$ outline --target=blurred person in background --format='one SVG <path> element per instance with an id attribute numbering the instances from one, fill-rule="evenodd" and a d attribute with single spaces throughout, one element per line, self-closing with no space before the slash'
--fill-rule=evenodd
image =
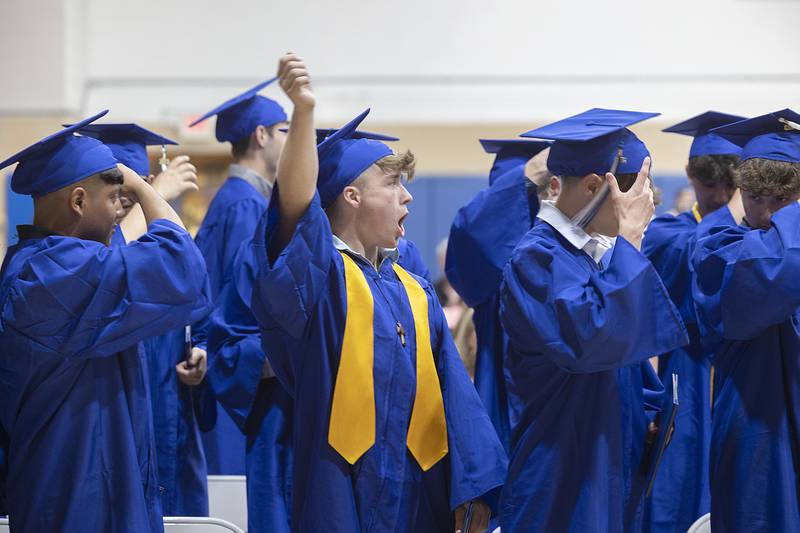
<path id="1" fill-rule="evenodd" d="M 714 532 L 744 532 L 800 531 L 800 496 L 797 483 L 800 467 L 796 446 L 800 439 L 800 367 L 800 335 L 798 331 L 800 288 L 797 282 L 800 259 L 800 113 L 785 109 L 715 128 L 712 132 L 742 147 L 741 160 L 735 179 L 739 189 L 727 206 L 705 217 L 700 223 L 692 263 L 694 273 L 693 296 L 703 343 L 710 347 L 715 371 L 710 453 L 711 527 Z"/>
<path id="2" fill-rule="evenodd" d="M 697 240 L 697 229 L 702 219 L 726 205 L 736 190 L 736 171 L 740 161 L 741 147 L 713 133 L 711 129 L 740 120 L 744 117 L 709 111 L 663 130 L 693 137 L 686 169 L 687 176 L 696 194 L 697 202 L 675 215 L 665 214 L 653 220 L 645 233 L 641 249 L 657 270 L 687 328 L 690 344 L 658 356 L 657 371 L 669 394 L 673 393 L 671 374 L 678 374 L 678 396 L 680 404 L 670 445 L 664 454 L 648 504 L 645 531 L 664 533 L 686 531 L 693 522 L 710 511 L 709 466 L 713 379 L 710 355 L 702 343 L 691 293 L 693 280 L 690 262 Z"/>
<path id="3" fill-rule="evenodd" d="M 546 169 L 549 142 L 523 139 L 482 139 L 481 143 L 486 151 L 496 155 L 488 178 L 489 186 L 477 194 L 475 198 L 459 210 L 452 224 L 444 271 L 466 304 L 474 309 L 467 318 L 473 325 L 472 329 L 459 324 L 453 332 L 458 344 L 464 345 L 462 354 L 468 369 L 473 369 L 476 388 L 507 451 L 510 432 L 518 413 L 508 405 L 503 367 L 503 361 L 507 352 L 508 340 L 499 322 L 499 292 L 503 268 L 517 244 L 532 226 L 539 209 L 540 200 L 556 200 L 561 182 Z M 471 335 L 460 343 L 457 341 L 465 335 Z M 475 347 L 474 355 L 470 348 L 473 342 Z"/>
<path id="4" fill-rule="evenodd" d="M 276 101 L 257 93 L 273 82 L 275 78 L 265 81 L 221 104 L 198 119 L 192 125 L 216 116 L 215 134 L 217 141 L 230 143 L 233 161 L 228 172 L 229 176 L 213 198 L 195 239 L 205 259 L 208 268 L 213 298 L 216 299 L 238 247 L 252 236 L 260 218 L 266 210 L 273 188 L 278 161 L 286 135 L 281 129 L 288 126 L 286 113 Z M 203 426 L 212 428 L 202 434 L 209 475 L 245 475 L 246 440 L 244 435 L 223 408 L 218 405 L 208 409 L 216 414 L 211 420 L 203 420 Z M 193 325 L 193 342 L 204 350 L 207 345 L 207 320 Z"/>

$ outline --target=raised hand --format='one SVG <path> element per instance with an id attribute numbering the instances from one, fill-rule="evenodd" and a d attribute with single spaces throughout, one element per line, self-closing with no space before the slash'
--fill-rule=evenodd
<path id="1" fill-rule="evenodd" d="M 289 52 L 280 58 L 278 68 L 278 76 L 280 86 L 292 102 L 295 108 L 303 108 L 310 109 L 314 107 L 315 103 L 315 97 L 311 89 L 310 75 L 303 60 L 296 54 Z"/>
<path id="2" fill-rule="evenodd" d="M 181 155 L 171 160 L 167 169 L 156 176 L 152 180 L 152 186 L 159 193 L 164 200 L 171 201 L 177 199 L 186 192 L 192 190 L 198 190 L 197 177 L 197 171 L 193 164 L 191 164 L 189 156 Z"/>
<path id="3" fill-rule="evenodd" d="M 619 234 L 627 240 L 638 249 L 640 249 L 643 234 L 651 219 L 654 212 L 653 192 L 650 180 L 650 170 L 651 162 L 650 158 L 646 157 L 632 187 L 625 193 L 620 191 L 616 178 L 612 173 L 607 173 L 606 177 L 610 192 L 609 198 L 612 204 L 618 224 Z"/>

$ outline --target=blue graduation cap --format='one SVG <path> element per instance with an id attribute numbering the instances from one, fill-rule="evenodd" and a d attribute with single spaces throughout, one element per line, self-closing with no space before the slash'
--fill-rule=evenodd
<path id="1" fill-rule="evenodd" d="M 594 108 L 587 111 L 524 133 L 520 136 L 554 140 L 547 163 L 550 172 L 558 176 L 576 176 L 581 177 L 594 172 L 601 176 L 613 169 L 617 156 L 621 155 L 616 169 L 617 173 L 638 173 L 644 158 L 650 155 L 645 145 L 626 127 L 661 114 L 653 113 Z"/>
<path id="2" fill-rule="evenodd" d="M 322 207 L 326 208 L 331 206 L 342 190 L 356 179 L 368 168 L 377 161 L 385 157 L 394 154 L 392 150 L 381 141 L 370 138 L 358 138 L 354 137 L 358 127 L 371 110 L 367 109 L 345 125 L 328 136 L 318 145 L 319 168 L 317 185 Z"/>
<path id="3" fill-rule="evenodd" d="M 14 163 L 19 163 L 13 174 L 11 187 L 14 192 L 35 197 L 43 196 L 96 174 L 116 167 L 117 161 L 109 148 L 99 141 L 90 137 L 75 135 L 76 131 L 107 114 L 109 110 L 105 110 L 44 138 L 0 163 L 0 170 Z"/>
<path id="4" fill-rule="evenodd" d="M 719 135 L 743 148 L 741 157 L 743 161 L 749 159 L 760 158 L 793 163 L 800 163 L 800 114 L 788 108 L 716 128 L 712 132 Z"/>
<path id="5" fill-rule="evenodd" d="M 350 138 L 357 139 L 361 138 L 377 140 L 387 142 L 399 141 L 399 137 L 365 131 L 357 130 L 352 133 Z M 318 145 L 338 129 L 333 128 L 316 128 L 316 144 Z M 280 128 L 280 131 L 284 132 L 288 132 L 289 128 Z"/>
<path id="6" fill-rule="evenodd" d="M 708 111 L 667 128 L 661 131 L 686 135 L 694 137 L 690 150 L 689 158 L 707 155 L 741 155 L 741 147 L 714 133 L 709 133 L 712 129 L 746 119 L 744 117 L 712 111 Z"/>
<path id="7" fill-rule="evenodd" d="M 133 123 L 116 123 L 114 124 L 89 124 L 79 129 L 77 133 L 98 139 L 110 148 L 115 158 L 121 163 L 135 171 L 141 176 L 149 176 L 150 168 L 146 147 L 156 145 L 177 145 L 178 143 Z"/>
<path id="8" fill-rule="evenodd" d="M 485 152 L 496 156 L 489 174 L 489 183 L 491 184 L 498 178 L 510 170 L 520 165 L 524 165 L 530 159 L 550 145 L 551 141 L 545 141 L 521 139 L 479 139 L 480 142 Z"/>
<path id="9" fill-rule="evenodd" d="M 274 77 L 259 84 L 239 95 L 221 104 L 190 124 L 190 128 L 216 114 L 217 120 L 215 132 L 218 141 L 234 143 L 249 136 L 259 125 L 268 127 L 278 123 L 287 121 L 287 116 L 282 106 L 275 101 L 257 94 L 261 90 L 275 81 L 278 77 Z"/>

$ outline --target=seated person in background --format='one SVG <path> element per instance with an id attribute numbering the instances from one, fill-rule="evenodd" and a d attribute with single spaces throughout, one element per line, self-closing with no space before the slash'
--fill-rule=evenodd
<path id="1" fill-rule="evenodd" d="M 292 445 L 295 456 L 293 465 L 292 528 L 296 531 L 453 531 L 460 528 L 467 508 L 474 517 L 470 533 L 487 529 L 490 508 L 506 474 L 506 457 L 455 349 L 431 284 L 397 266 L 395 252 L 412 197 L 403 184 L 403 174 L 413 175 L 413 154 L 396 154 L 380 141 L 350 138 L 366 112 L 316 146 L 313 125 L 314 98 L 303 61 L 291 54 L 280 59 L 280 84 L 294 104 L 292 123 L 277 172 L 278 190 L 254 238 L 253 248 L 259 267 L 252 298 L 253 312 L 260 324 L 265 351 L 275 374 L 294 400 L 295 428 Z"/>
<path id="2" fill-rule="evenodd" d="M 654 533 L 685 532 L 696 519 L 710 512 L 710 495 L 708 483 L 708 460 L 711 424 L 711 362 L 702 344 L 691 296 L 692 276 L 690 261 L 695 246 L 698 225 L 703 217 L 725 206 L 736 190 L 735 179 L 741 148 L 708 130 L 744 118 L 710 111 L 663 130 L 693 136 L 686 170 L 688 178 L 696 194 L 697 202 L 687 210 L 675 216 L 667 214 L 653 220 L 645 233 L 641 250 L 654 265 L 680 313 L 689 334 L 690 344 L 658 357 L 658 373 L 668 392 L 672 394 L 671 373 L 679 376 L 678 392 L 680 405 L 671 442 L 661 462 L 646 514 L 646 530 Z"/>
<path id="3" fill-rule="evenodd" d="M 647 358 L 688 343 L 684 325 L 654 267 L 638 249 L 654 209 L 649 175 L 650 159 L 646 146 L 626 127 L 655 114 L 601 109 L 594 109 L 523 134 L 527 136 L 554 140 L 546 164 L 551 173 L 562 178 L 561 192 L 556 203 L 543 202 L 534 226 L 519 243 L 505 269 L 501 297 L 500 317 L 511 344 L 505 360 L 508 396 L 522 408 L 512 435 L 509 473 L 502 493 L 500 522 L 504 531 L 636 532 L 641 529 L 645 480 L 649 418 L 646 410 L 657 410 L 663 402 L 664 390 Z M 617 237 L 612 248 L 607 237 Z"/>
<path id="4" fill-rule="evenodd" d="M 701 333 L 712 347 L 715 372 L 710 457 L 711 523 L 714 533 L 800 531 L 800 498 L 797 481 L 800 470 L 797 445 L 800 440 L 800 339 L 797 328 L 800 317 L 800 205 L 800 114 L 786 109 L 717 128 L 713 132 L 743 147 L 737 181 L 741 192 L 732 199 L 731 209 L 720 210 L 721 215 L 701 222 L 692 261 L 695 272 L 693 294 Z"/>
<path id="5" fill-rule="evenodd" d="M 0 363 L 2 408 L 0 421 L 9 434 L 8 508 L 12 530 L 28 532 L 150 532 L 163 530 L 149 389 L 146 374 L 147 362 L 137 343 L 209 312 L 208 278 L 202 256 L 172 208 L 136 173 L 117 163 L 110 149 L 94 138 L 73 135 L 75 131 L 106 113 L 101 113 L 44 139 L 0 164 L 0 169 L 19 161 L 12 180 L 13 191 L 34 196 L 34 224 L 19 227 L 20 242 L 10 249 L 4 261 L 0 286 Z M 109 247 L 112 233 L 122 214 L 121 195 L 139 203 L 149 230 L 130 245 Z"/>

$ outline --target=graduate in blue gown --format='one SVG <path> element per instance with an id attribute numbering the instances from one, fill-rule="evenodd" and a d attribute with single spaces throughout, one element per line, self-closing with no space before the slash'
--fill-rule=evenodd
<path id="1" fill-rule="evenodd" d="M 292 400 L 275 376 L 263 350 L 258 324 L 250 309 L 252 289 L 258 270 L 252 247 L 252 240 L 247 240 L 238 250 L 217 301 L 217 307 L 211 318 L 208 331 L 208 345 L 210 357 L 209 378 L 217 399 L 247 438 L 246 473 L 247 477 L 248 531 L 254 532 L 290 533 L 291 496 L 292 432 Z M 414 244 L 402 238 L 398 246 L 398 263 L 409 271 L 429 280 L 429 272 Z"/>
<path id="2" fill-rule="evenodd" d="M 201 440 L 197 414 L 204 405 L 202 399 L 205 392 L 203 381 L 206 366 L 205 352 L 196 347 L 191 361 L 186 361 L 185 334 L 182 328 L 143 341 L 144 352 L 147 356 L 157 455 L 159 488 L 164 516 L 208 516 L 208 496 L 206 463 Z M 117 160 L 140 175 L 144 179 L 149 179 L 155 190 L 167 201 L 177 200 L 185 191 L 198 189 L 196 171 L 187 156 L 179 156 L 168 162 L 163 161 L 164 170 L 155 177 L 151 173 L 146 147 L 150 145 L 161 146 L 178 144 L 173 141 L 134 124 L 95 124 L 82 127 L 78 133 L 95 137 L 109 147 Z M 147 230 L 140 206 L 128 206 L 128 213 L 115 231 L 112 246 L 136 240 Z"/>
<path id="3" fill-rule="evenodd" d="M 671 442 L 661 462 L 647 510 L 646 530 L 660 533 L 685 532 L 696 519 L 710 512 L 710 493 L 708 479 L 708 458 L 711 428 L 711 362 L 701 342 L 691 293 L 692 279 L 690 260 L 695 246 L 698 225 L 703 217 L 725 206 L 736 190 L 734 179 L 742 148 L 708 131 L 712 128 L 738 121 L 744 117 L 709 111 L 663 130 L 693 137 L 686 172 L 698 200 L 692 209 L 676 216 L 665 214 L 653 220 L 647 230 L 642 245 L 642 251 L 654 265 L 679 311 L 689 334 L 690 344 L 658 357 L 658 374 L 670 394 L 672 389 L 671 373 L 679 376 L 679 409 Z"/>
<path id="4" fill-rule="evenodd" d="M 231 142 L 233 160 L 228 177 L 213 198 L 195 239 L 206 261 L 214 299 L 221 290 L 224 277 L 239 246 L 252 237 L 257 224 L 267 207 L 275 179 L 276 166 L 286 134 L 280 129 L 288 123 L 286 113 L 276 101 L 257 94 L 275 80 L 271 78 L 221 104 L 195 121 L 192 125 L 217 115 L 215 131 L 218 142 Z M 217 404 L 215 417 L 203 420 L 203 426 L 213 426 L 202 434 L 209 475 L 243 475 L 245 471 L 245 437 L 224 410 Z M 195 344 L 202 349 L 206 348 L 206 320 L 194 325 L 193 335 Z"/>
<path id="5" fill-rule="evenodd" d="M 109 148 L 91 137 L 74 135 L 74 131 L 100 117 L 103 112 L 48 137 L 0 164 L 0 169 L 19 160 L 12 182 L 14 192 L 34 196 L 34 224 L 18 228 L 20 240 L 5 256 L 0 284 L 0 389 L 2 426 L 9 432 L 8 508 L 12 531 L 37 532 L 150 532 L 163 530 L 158 486 L 152 412 L 146 360 L 139 341 L 205 315 L 210 307 L 208 280 L 201 254 L 171 207 L 135 172 L 117 163 Z M 138 200 L 149 227 L 146 233 L 126 246 L 108 247 L 113 230 L 122 214 L 120 195 Z"/>
<path id="6" fill-rule="evenodd" d="M 695 272 L 693 295 L 702 332 L 714 345 L 715 388 L 710 455 L 711 526 L 714 533 L 794 531 L 800 530 L 800 496 L 798 492 L 800 424 L 800 341 L 798 332 L 800 297 L 797 272 L 800 265 L 800 129 L 800 114 L 786 109 L 711 130 L 743 148 L 737 181 L 741 192 L 741 204 L 736 196 L 729 210 L 723 210 L 711 228 L 701 223 L 693 260 Z"/>
<path id="7" fill-rule="evenodd" d="M 248 530 L 253 533 L 266 532 L 290 532 L 291 494 L 291 473 L 292 399 L 279 383 L 264 354 L 258 324 L 250 309 L 252 289 L 256 277 L 257 267 L 252 248 L 252 238 L 242 244 L 235 255 L 217 300 L 217 307 L 209 322 L 208 341 L 210 367 L 208 378 L 217 399 L 247 438 L 246 474 L 247 478 Z M 408 270 L 429 280 L 430 274 L 415 246 L 409 241 L 402 239 L 398 245 L 398 262 Z M 397 141 L 396 138 L 364 132 L 354 132 L 355 137 Z M 332 130 L 318 130 L 317 134 L 320 143 Z"/>
<path id="8" fill-rule="evenodd" d="M 475 326 L 477 345 L 474 382 L 479 395 L 507 452 L 510 430 L 516 418 L 514 410 L 509 408 L 505 387 L 503 364 L 508 342 L 499 320 L 499 289 L 502 278 L 502 269 L 519 241 L 530 230 L 539 208 L 539 185 L 545 199 L 553 199 L 557 194 L 558 181 L 546 169 L 549 142 L 524 139 L 498 140 L 483 139 L 481 143 L 487 152 L 497 154 L 489 176 L 489 187 L 483 190 L 458 212 L 452 224 L 448 241 L 445 270 L 448 280 L 467 305 L 474 309 L 473 321 Z"/>
<path id="9" fill-rule="evenodd" d="M 649 182 L 649 159 L 646 147 L 626 126 L 655 114 L 601 109 L 593 109 L 523 135 L 554 140 L 547 162 L 550 172 L 562 178 L 562 190 L 556 203 L 544 202 L 533 227 L 519 244 L 505 268 L 501 294 L 501 320 L 511 342 L 506 361 L 508 394 L 522 405 L 519 422 L 512 434 L 509 472 L 502 495 L 500 521 L 504 531 L 624 532 L 640 531 L 647 469 L 650 414 L 664 403 L 663 388 L 647 358 L 682 346 L 688 340 L 680 316 L 653 266 L 639 250 L 642 235 L 654 208 Z M 612 248 L 609 237 L 617 236 Z"/>
<path id="10" fill-rule="evenodd" d="M 255 236 L 253 248 L 259 269 L 252 296 L 252 310 L 260 325 L 264 349 L 277 378 L 294 400 L 292 523 L 293 531 L 454 531 L 468 506 L 474 518 L 470 533 L 487 528 L 490 507 L 505 476 L 506 462 L 504 451 L 459 358 L 431 283 L 398 266 L 393 250 L 404 233 L 403 225 L 411 198 L 402 181 L 402 174 L 413 175 L 413 154 L 396 154 L 380 141 L 348 138 L 366 112 L 327 138 L 316 150 L 313 129 L 314 99 L 303 62 L 291 53 L 280 60 L 281 85 L 294 104 L 291 129 L 281 157 L 277 192 Z"/>

